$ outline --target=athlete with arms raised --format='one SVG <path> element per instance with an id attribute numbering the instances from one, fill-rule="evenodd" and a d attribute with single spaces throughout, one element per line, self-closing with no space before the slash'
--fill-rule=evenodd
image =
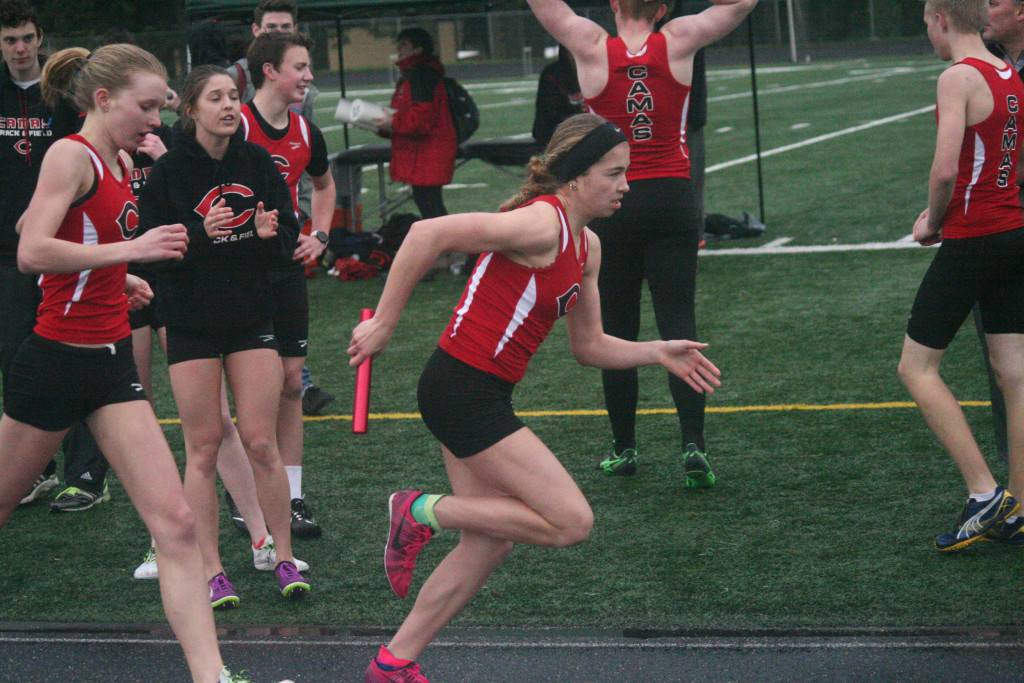
<path id="1" fill-rule="evenodd" d="M 756 5 L 757 0 L 716 0 L 702 13 L 675 18 L 656 31 L 655 26 L 668 12 L 670 3 L 659 0 L 611 0 L 617 35 L 612 36 L 593 21 L 576 15 L 563 0 L 529 0 L 529 5 L 545 29 L 574 55 L 581 90 L 590 111 L 609 119 L 625 132 L 630 145 L 630 166 L 627 176 L 631 189 L 618 213 L 595 220 L 592 226 L 604 245 L 604 262 L 599 283 L 605 333 L 633 341 L 639 337 L 642 283 L 646 277 L 661 339 L 696 339 L 695 292 L 700 220 L 689 177 L 690 162 L 686 145 L 685 125 L 695 52 L 732 32 Z M 600 464 L 611 475 L 635 474 L 637 445 L 635 433 L 638 380 L 636 369 L 606 369 L 603 373 L 604 393 L 613 435 L 613 453 Z M 680 423 L 686 485 L 706 488 L 715 484 L 704 441 L 704 395 L 691 389 L 680 379 L 669 374 L 669 384 Z"/>

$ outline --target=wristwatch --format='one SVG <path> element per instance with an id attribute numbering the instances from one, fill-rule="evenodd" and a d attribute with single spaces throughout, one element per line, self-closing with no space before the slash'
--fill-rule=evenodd
<path id="1" fill-rule="evenodd" d="M 320 230 L 315 230 L 317 231 L 312 231 L 311 235 L 321 242 L 321 243 L 326 245 L 328 243 L 329 237 L 328 233 L 324 231 Z"/>

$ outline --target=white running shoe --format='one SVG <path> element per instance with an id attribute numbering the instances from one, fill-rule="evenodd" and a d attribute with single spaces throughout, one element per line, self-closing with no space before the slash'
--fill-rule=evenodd
<path id="1" fill-rule="evenodd" d="M 31 503 L 39 496 L 53 489 L 59 485 L 59 481 L 56 474 L 48 476 L 40 474 L 34 482 L 30 491 L 20 500 L 19 505 L 25 505 Z"/>
<path id="2" fill-rule="evenodd" d="M 259 548 L 253 547 L 253 559 L 255 568 L 260 571 L 273 571 L 277 565 L 276 554 L 276 550 L 272 536 L 268 535 Z M 293 561 L 298 571 L 303 572 L 308 571 L 309 565 L 305 562 L 297 558 L 293 557 Z"/>
<path id="3" fill-rule="evenodd" d="M 246 677 L 246 674 L 242 673 L 233 675 L 227 667 L 223 667 L 219 676 L 219 683 L 250 683 L 250 679 Z M 279 683 L 295 683 L 290 679 L 279 681 Z"/>
<path id="4" fill-rule="evenodd" d="M 150 547 L 147 552 L 143 561 L 134 571 L 134 578 L 144 580 L 159 579 L 157 561 L 154 548 Z"/>

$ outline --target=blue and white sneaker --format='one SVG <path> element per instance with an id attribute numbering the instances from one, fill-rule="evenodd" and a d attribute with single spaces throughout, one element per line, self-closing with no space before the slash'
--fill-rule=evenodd
<path id="1" fill-rule="evenodd" d="M 934 541 L 936 549 L 943 551 L 958 550 L 982 538 L 987 532 L 1006 518 L 1014 514 L 1020 507 L 1016 500 L 1002 487 L 997 487 L 995 495 L 989 501 L 977 502 L 969 499 L 964 508 L 954 530 L 937 536 Z"/>
<path id="2" fill-rule="evenodd" d="M 985 533 L 982 540 L 1003 542 L 1009 545 L 1024 548 L 1024 516 L 1019 516 L 1016 520 L 1012 522 L 1003 521 L 996 524 Z"/>

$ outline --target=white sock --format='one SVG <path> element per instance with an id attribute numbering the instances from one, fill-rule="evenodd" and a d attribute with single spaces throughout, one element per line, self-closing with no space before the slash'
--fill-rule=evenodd
<path id="1" fill-rule="evenodd" d="M 975 502 L 986 502 L 993 499 L 996 493 L 996 488 L 991 491 L 986 493 L 980 494 L 970 494 L 970 499 Z"/>
<path id="2" fill-rule="evenodd" d="M 302 466 L 285 466 L 290 488 L 290 499 L 302 498 Z"/>

